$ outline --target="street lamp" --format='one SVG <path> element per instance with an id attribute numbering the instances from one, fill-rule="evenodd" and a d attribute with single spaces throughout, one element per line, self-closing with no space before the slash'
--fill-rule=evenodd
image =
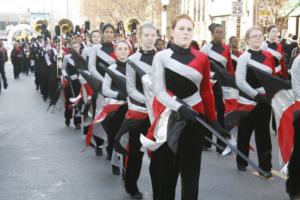
<path id="1" fill-rule="evenodd" d="M 161 28 L 164 41 L 165 39 L 165 38 L 167 30 L 167 8 L 169 4 L 169 0 L 161 0 L 162 6 L 163 4 L 162 19 Z"/>

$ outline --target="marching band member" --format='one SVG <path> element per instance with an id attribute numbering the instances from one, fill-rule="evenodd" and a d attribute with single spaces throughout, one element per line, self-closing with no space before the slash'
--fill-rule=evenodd
<path id="1" fill-rule="evenodd" d="M 57 67 L 57 52 L 56 48 L 52 47 L 53 46 L 49 43 L 46 50 L 45 59 L 47 64 L 48 70 L 47 69 L 48 74 L 47 77 L 48 93 L 49 99 L 52 99 L 54 96 L 56 89 L 58 86 Z"/>
<path id="2" fill-rule="evenodd" d="M 229 47 L 223 42 L 224 38 L 224 27 L 220 24 L 216 24 L 214 23 L 209 26 L 213 40 L 201 48 L 201 52 L 205 53 L 209 58 L 211 60 L 222 65 L 229 73 L 233 75 L 234 73 L 234 69 L 232 63 L 230 51 Z M 224 123 L 225 105 L 223 99 L 223 93 L 221 85 L 217 80 L 212 80 L 213 86 L 213 90 L 218 121 L 221 126 L 224 127 Z M 225 144 L 223 143 L 218 139 L 217 142 L 220 146 L 225 147 Z M 209 148 L 211 147 L 211 143 L 210 143 L 206 141 L 205 143 L 205 147 Z M 216 148 L 218 153 L 222 153 L 223 149 Z M 207 137 L 211 138 L 212 137 L 211 133 L 208 133 Z"/>
<path id="3" fill-rule="evenodd" d="M 81 129 L 81 125 L 80 106 L 77 106 L 73 109 L 71 101 L 70 103 L 70 98 L 74 98 L 78 96 L 80 93 L 81 84 L 78 78 L 79 76 L 73 59 L 71 54 L 69 54 L 64 57 L 63 61 L 62 70 L 62 74 L 65 80 L 65 86 L 64 90 L 65 98 L 65 123 L 68 127 L 70 125 L 70 121 L 73 114 L 74 115 L 74 120 L 74 124 L 76 129 Z M 80 44 L 77 42 L 72 42 L 71 47 L 71 51 L 76 51 L 79 55 L 80 51 Z M 73 113 L 74 109 L 74 114 Z"/>
<path id="4" fill-rule="evenodd" d="M 238 58 L 242 55 L 243 52 L 239 50 L 239 42 L 237 37 L 235 36 L 233 36 L 229 38 L 229 43 L 228 45 L 230 49 L 231 57 L 234 70 L 234 71 L 236 70 L 237 62 Z"/>
<path id="5" fill-rule="evenodd" d="M 262 46 L 262 50 L 265 50 L 271 53 L 273 56 L 275 62 L 275 66 L 276 74 L 285 79 L 287 79 L 288 78 L 287 73 L 287 69 L 285 63 L 284 56 L 285 54 L 284 49 L 281 43 L 278 42 L 278 30 L 277 26 L 273 25 L 272 25 L 268 27 L 267 32 L 268 34 L 267 41 L 263 42 Z"/>
<path id="6" fill-rule="evenodd" d="M 196 50 L 190 47 L 193 38 L 194 24 L 193 20 L 188 15 L 182 14 L 175 17 L 172 23 L 171 32 L 174 40 L 170 48 L 157 53 L 153 62 L 153 91 L 158 103 L 152 104 L 167 108 L 161 115 L 169 110 L 173 113 L 174 120 L 182 120 L 183 124 L 171 133 L 167 131 L 167 135 L 163 134 L 164 126 L 152 135 L 147 136 L 161 142 L 159 147 L 151 155 L 150 171 L 153 189 L 153 199 L 161 200 L 170 199 L 175 199 L 175 190 L 179 173 L 181 176 L 181 182 L 182 190 L 181 199 L 185 199 L 194 200 L 198 199 L 198 194 L 202 148 L 205 132 L 201 126 L 196 122 L 196 116 L 201 116 L 206 117 L 212 126 L 220 132 L 222 129 L 218 123 L 215 111 L 214 98 L 210 82 L 210 65 L 208 57 L 203 53 Z M 161 143 L 166 140 L 173 135 L 177 135 L 176 140 L 178 145 L 177 152 L 173 152 L 168 142 Z M 153 110 L 160 110 L 154 106 Z M 167 129 L 173 128 L 168 126 Z M 171 118 L 171 114 L 167 115 Z"/>
<path id="7" fill-rule="evenodd" d="M 90 53 L 91 53 L 93 46 L 95 46 L 99 44 L 101 40 L 101 32 L 98 30 L 93 30 L 90 35 L 92 44 L 92 46 L 87 46 L 87 47 L 83 49 L 82 54 L 81 54 L 84 59 L 88 62 L 89 62 Z M 95 92 L 94 93 L 92 100 L 93 114 L 93 118 L 95 117 L 96 107 L 96 101 L 98 96 L 97 94 L 99 93 Z M 86 135 L 90 126 L 88 125 L 83 127 L 83 134 Z"/>
<path id="8" fill-rule="evenodd" d="M 295 110 L 294 117 L 295 115 L 294 124 L 294 145 L 293 150 L 290 161 L 288 166 L 289 176 L 286 183 L 286 190 L 289 195 L 291 200 L 299 200 L 300 198 L 300 191 L 299 187 L 300 183 L 300 173 L 299 168 L 300 170 L 300 121 L 299 110 Z M 299 104 L 300 96 L 300 55 L 298 55 L 295 59 L 292 66 L 291 70 L 291 74 L 292 88 L 294 96 L 295 104 Z M 298 111 L 298 115 L 296 115 L 297 113 Z"/>
<path id="9" fill-rule="evenodd" d="M 44 100 L 45 101 L 48 99 L 49 95 L 48 81 L 49 77 L 49 66 L 46 60 L 47 51 L 51 48 L 51 42 L 50 38 L 47 38 L 44 42 L 44 44 L 40 51 L 42 56 L 40 59 L 41 60 L 40 65 L 40 90 Z"/>
<path id="10" fill-rule="evenodd" d="M 90 54 L 88 65 L 89 70 L 93 76 L 97 79 L 101 81 L 103 81 L 103 80 L 105 73 L 104 69 L 101 68 L 103 67 L 107 67 L 115 63 L 116 59 L 116 57 L 114 53 L 114 47 L 113 43 L 115 30 L 113 26 L 110 24 L 105 24 L 102 30 L 103 40 L 103 44 L 100 44 L 96 45 L 91 49 Z M 104 153 L 102 151 L 103 139 L 96 136 L 93 136 L 94 139 L 96 143 L 95 151 L 96 155 L 100 156 Z M 100 96 L 102 105 L 98 106 L 101 108 L 104 102 L 104 98 L 99 95 Z M 108 158 L 110 157 L 109 155 Z"/>
<path id="11" fill-rule="evenodd" d="M 90 52 L 93 46 L 98 45 L 100 43 L 101 39 L 101 32 L 99 30 L 95 30 L 93 31 L 92 31 L 90 35 L 92 44 L 87 46 L 83 49 L 82 54 L 83 58 L 88 62 L 89 60 Z"/>
<path id="12" fill-rule="evenodd" d="M 109 110 L 107 117 L 108 119 L 104 121 L 105 125 L 104 127 L 108 137 L 107 153 L 111 159 L 113 151 L 115 136 L 120 128 L 126 113 L 127 109 L 126 96 L 122 91 L 114 89 L 119 87 L 117 86 L 114 81 L 110 76 L 110 75 L 106 73 L 103 81 L 102 92 L 108 103 L 104 106 L 103 110 Z M 115 53 L 117 58 L 116 63 L 108 67 L 110 70 L 118 76 L 125 78 L 126 72 L 126 62 L 128 57 L 130 53 L 130 49 L 129 44 L 125 41 L 119 41 L 115 47 Z M 119 167 L 112 164 L 112 171 L 114 175 L 120 175 Z"/>
<path id="13" fill-rule="evenodd" d="M 141 134 L 145 135 L 150 125 L 149 116 L 146 105 L 145 92 L 143 86 L 143 80 L 147 75 L 151 75 L 153 60 L 155 53 L 155 43 L 157 36 L 156 29 L 151 23 L 146 23 L 140 26 L 138 34 L 140 43 L 140 47 L 139 50 L 128 58 L 126 73 L 126 84 L 128 95 L 128 112 L 120 130 L 121 133 L 122 130 L 127 128 L 129 133 L 129 140 L 126 158 L 125 161 L 125 176 L 124 174 L 125 188 L 126 192 L 134 199 L 142 199 L 143 195 L 139 190 L 137 183 L 140 173 L 142 165 L 143 152 L 140 151 L 141 146 L 140 137 Z"/>
<path id="14" fill-rule="evenodd" d="M 271 112 L 271 108 L 265 96 L 265 90 L 248 67 L 249 64 L 264 71 L 271 74 L 275 74 L 275 69 L 273 56 L 268 52 L 260 49 L 263 41 L 263 35 L 261 29 L 257 27 L 253 27 L 248 29 L 245 36 L 249 49 L 242 54 L 238 60 L 236 72 L 236 83 L 240 90 L 249 96 L 256 100 L 257 104 L 254 109 L 240 120 L 238 130 L 237 148 L 243 153 L 248 156 L 249 154 L 249 145 L 252 132 L 255 131 L 255 136 L 259 166 L 268 173 L 263 177 L 268 178 L 272 176 L 271 169 L 272 166 L 271 161 L 271 153 L 272 147 L 271 142 L 269 125 Z M 238 171 L 246 171 L 248 163 L 239 156 L 236 157 Z"/>

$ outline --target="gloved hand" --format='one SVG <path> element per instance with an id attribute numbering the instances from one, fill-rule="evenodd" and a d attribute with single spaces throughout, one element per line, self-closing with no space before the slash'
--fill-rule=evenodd
<path id="1" fill-rule="evenodd" d="M 69 82 L 71 82 L 72 81 L 70 77 L 68 76 L 63 76 L 63 78 Z"/>
<path id="2" fill-rule="evenodd" d="M 215 121 L 210 122 L 210 124 L 212 127 L 213 128 L 219 133 L 226 138 L 230 139 L 231 137 L 231 136 L 228 131 L 221 127 L 217 120 Z"/>
<path id="3" fill-rule="evenodd" d="M 255 101 L 259 104 L 268 104 L 268 101 L 265 96 L 261 95 L 262 94 L 257 94 L 255 97 Z"/>
<path id="4" fill-rule="evenodd" d="M 120 100 L 126 101 L 126 97 L 123 93 L 119 92 L 117 96 L 117 99 Z"/>
<path id="5" fill-rule="evenodd" d="M 182 105 L 178 110 L 178 114 L 183 118 L 186 120 L 190 120 L 194 122 L 196 122 L 196 116 L 198 116 L 198 114 L 188 106 L 184 105 Z"/>

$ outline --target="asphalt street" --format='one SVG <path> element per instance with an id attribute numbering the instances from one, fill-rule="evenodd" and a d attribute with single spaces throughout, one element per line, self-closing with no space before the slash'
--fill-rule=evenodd
<path id="1" fill-rule="evenodd" d="M 34 75 L 22 76 L 19 81 L 13 79 L 11 64 L 7 63 L 6 67 L 9 87 L 0 94 L 0 200 L 126 200 L 130 199 L 124 190 L 121 177 L 112 175 L 109 162 L 104 157 L 96 157 L 92 148 L 82 152 L 85 146 L 81 131 L 74 128 L 65 126 L 63 115 L 62 106 L 58 106 L 54 113 L 46 111 L 48 103 L 44 102 L 39 92 L 35 90 Z M 285 178 L 275 175 L 269 181 L 253 174 L 254 170 L 249 166 L 247 172 L 240 172 L 236 169 L 235 156 L 231 155 L 225 157 L 219 156 L 214 150 L 203 153 L 199 191 L 199 200 L 287 200 L 288 198 L 285 192 Z M 141 176 L 139 181 L 140 189 L 144 194 L 144 199 L 150 200 L 152 195 L 150 178 L 148 170 L 149 166 L 149 158 L 145 155 Z M 278 149 L 276 141 L 276 136 L 272 134 L 273 146 L 273 169 L 280 171 Z M 177 199 L 180 199 L 180 180 L 179 182 Z M 255 151 L 249 156 L 256 161 Z"/>

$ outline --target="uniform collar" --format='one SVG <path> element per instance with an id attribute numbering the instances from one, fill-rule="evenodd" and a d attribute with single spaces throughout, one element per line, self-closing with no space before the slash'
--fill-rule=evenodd
<path id="1" fill-rule="evenodd" d="M 186 48 L 181 47 L 173 43 L 172 42 L 171 49 L 177 54 L 185 55 L 190 53 L 191 52 L 191 48 L 190 47 Z"/>
<path id="2" fill-rule="evenodd" d="M 250 49 L 248 49 L 248 52 L 252 54 L 257 54 L 255 55 L 260 54 L 261 54 L 261 50 L 257 50 L 257 51 Z"/>
<path id="3" fill-rule="evenodd" d="M 125 62 L 119 61 L 121 60 L 116 60 L 116 65 L 121 67 L 125 67 L 126 65 L 126 60 Z"/>
<path id="4" fill-rule="evenodd" d="M 148 50 L 142 50 L 144 49 L 140 48 L 139 51 L 141 54 L 146 55 L 153 55 L 157 52 L 153 49 L 151 50 L 146 51 Z"/>

